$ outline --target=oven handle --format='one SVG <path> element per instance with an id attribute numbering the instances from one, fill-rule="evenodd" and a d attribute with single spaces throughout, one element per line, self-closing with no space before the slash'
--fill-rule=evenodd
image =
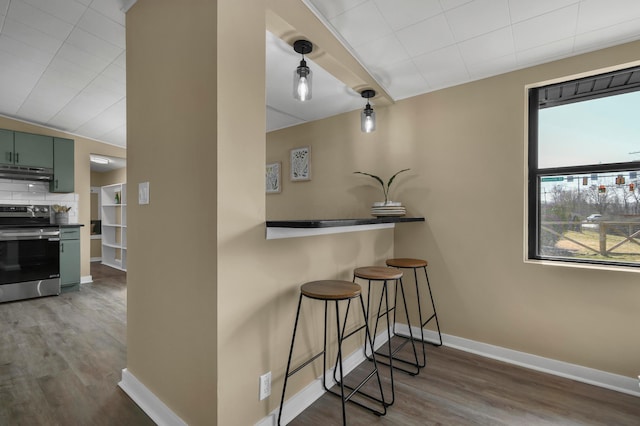
<path id="1" fill-rule="evenodd" d="M 16 232 L 0 231 L 0 241 L 17 240 L 40 239 L 48 239 L 51 241 L 59 241 L 59 230 L 54 231 L 32 232 L 23 232 L 25 231 Z M 51 237 L 57 237 L 55 238 L 49 238 Z"/>

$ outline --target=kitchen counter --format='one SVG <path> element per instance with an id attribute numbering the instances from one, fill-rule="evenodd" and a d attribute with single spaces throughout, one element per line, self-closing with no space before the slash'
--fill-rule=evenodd
<path id="1" fill-rule="evenodd" d="M 0 229 L 23 228 L 33 228 L 54 227 L 65 228 L 82 227 L 85 225 L 79 223 L 61 224 L 37 223 L 23 223 L 21 224 L 0 224 Z"/>
<path id="2" fill-rule="evenodd" d="M 396 223 L 421 222 L 425 221 L 425 217 L 380 217 L 376 218 L 349 219 L 305 220 L 271 221 L 266 221 L 266 239 L 278 239 L 331 234 L 372 230 L 394 228 Z"/>

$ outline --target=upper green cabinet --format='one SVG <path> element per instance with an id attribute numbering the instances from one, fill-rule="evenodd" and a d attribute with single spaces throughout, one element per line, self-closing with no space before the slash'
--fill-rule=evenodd
<path id="1" fill-rule="evenodd" d="M 65 193 L 74 191 L 74 140 L 59 138 L 53 138 L 53 159 L 54 177 L 50 184 L 50 192 L 61 192 Z"/>
<path id="2" fill-rule="evenodd" d="M 2 164 L 49 168 L 53 168 L 53 138 L 49 136 L 31 134 L 6 130 L 0 130 L 0 163 Z"/>
<path id="3" fill-rule="evenodd" d="M 14 132 L 9 130 L 0 129 L 0 164 L 13 164 L 14 138 Z"/>
<path id="4" fill-rule="evenodd" d="M 74 191 L 74 140 L 20 132 L 0 128 L 0 165 L 7 165 L 53 169 L 54 176 L 49 188 L 50 192 L 68 193 Z"/>

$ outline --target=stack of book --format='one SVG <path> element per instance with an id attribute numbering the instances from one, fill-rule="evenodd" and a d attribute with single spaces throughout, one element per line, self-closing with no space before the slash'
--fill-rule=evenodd
<path id="1" fill-rule="evenodd" d="M 399 202 L 386 202 L 388 203 L 380 202 L 375 202 L 371 208 L 371 214 L 376 217 L 389 216 L 403 216 L 406 214 L 406 210 L 404 206 Z"/>

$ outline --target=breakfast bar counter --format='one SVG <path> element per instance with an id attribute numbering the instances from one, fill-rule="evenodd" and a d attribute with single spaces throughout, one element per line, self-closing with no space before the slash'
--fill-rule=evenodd
<path id="1" fill-rule="evenodd" d="M 425 222 L 425 217 L 385 217 L 354 219 L 298 220 L 272 221 L 266 221 L 266 239 L 279 239 L 342 233 L 382 229 L 394 228 L 396 223 L 419 222 Z"/>

